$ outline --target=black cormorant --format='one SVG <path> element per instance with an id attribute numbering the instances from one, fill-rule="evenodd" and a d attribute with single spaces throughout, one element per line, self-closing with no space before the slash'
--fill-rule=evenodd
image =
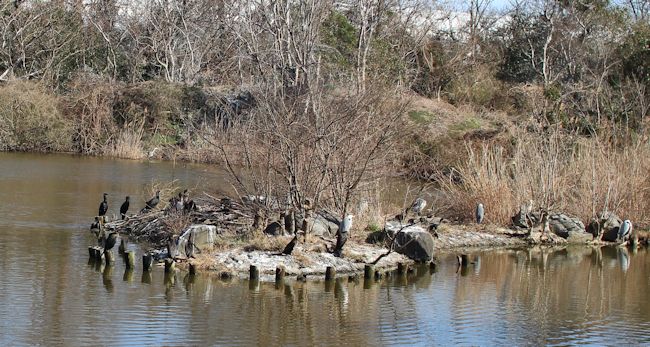
<path id="1" fill-rule="evenodd" d="M 98 237 L 101 229 L 101 225 L 100 220 L 98 216 L 96 216 L 95 219 L 95 221 L 91 224 L 90 229 L 90 231 L 94 233 L 95 233 Z"/>
<path id="2" fill-rule="evenodd" d="M 146 205 L 144 209 L 142 210 L 147 210 L 152 209 L 156 207 L 160 201 L 160 191 L 157 191 L 155 196 L 151 199 L 146 202 Z"/>
<path id="3" fill-rule="evenodd" d="M 185 249 L 186 257 L 189 258 L 194 258 L 194 233 L 192 232 L 190 232 L 188 237 L 186 241 Z"/>
<path id="4" fill-rule="evenodd" d="M 108 194 L 107 193 L 103 193 L 103 200 L 100 204 L 99 207 L 98 216 L 105 216 L 108 210 L 108 206 L 107 199 Z"/>
<path id="5" fill-rule="evenodd" d="M 292 252 L 294 248 L 297 243 L 298 239 L 298 233 L 295 234 L 295 235 L 289 243 L 287 244 L 282 252 L 283 255 L 291 255 Z"/>
<path id="6" fill-rule="evenodd" d="M 106 253 L 106 251 L 110 250 L 115 246 L 118 235 L 118 233 L 119 232 L 115 231 L 109 234 L 104 243 L 104 253 Z"/>
<path id="7" fill-rule="evenodd" d="M 130 202 L 130 197 L 128 196 L 126 196 L 126 198 L 120 208 L 121 219 L 124 220 L 126 216 L 126 214 L 129 208 Z"/>

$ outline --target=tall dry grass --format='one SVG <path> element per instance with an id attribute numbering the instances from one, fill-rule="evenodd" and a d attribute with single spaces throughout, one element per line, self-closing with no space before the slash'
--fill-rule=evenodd
<path id="1" fill-rule="evenodd" d="M 617 148 L 595 138 L 586 139 L 563 135 L 558 132 L 547 136 L 539 136 L 527 134 L 517 134 L 518 141 L 511 147 L 485 144 L 478 148 L 466 147 L 467 156 L 458 169 L 459 183 L 446 178 L 439 179 L 443 195 L 438 204 L 447 216 L 464 221 L 473 219 L 475 205 L 481 201 L 486 207 L 486 218 L 488 222 L 504 225 L 509 224 L 511 216 L 516 213 L 520 205 L 532 200 L 535 207 L 541 207 L 574 215 L 586 222 L 608 210 L 642 225 L 650 223 L 650 214 L 645 208 L 650 198 L 650 180 L 647 174 L 650 167 L 650 146 L 641 143 L 623 148 Z"/>

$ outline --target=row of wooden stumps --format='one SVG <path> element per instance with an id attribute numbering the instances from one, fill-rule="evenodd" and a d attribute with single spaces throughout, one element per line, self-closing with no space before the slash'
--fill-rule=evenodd
<path id="1" fill-rule="evenodd" d="M 364 267 L 364 280 L 379 279 L 383 276 L 379 270 L 375 270 L 374 266 L 370 264 L 366 264 Z M 249 281 L 259 281 L 260 275 L 260 269 L 255 265 L 250 265 L 249 270 Z M 397 274 L 402 275 L 414 272 L 414 268 L 404 263 L 397 263 Z M 331 281 L 336 279 L 336 269 L 331 266 L 327 266 L 325 273 L 325 281 Z M 275 278 L 276 282 L 283 281 L 287 272 L 283 266 L 278 266 L 275 271 Z M 429 266 L 431 271 L 436 271 L 436 264 L 430 261 Z M 302 281 L 306 280 L 306 275 L 298 275 L 297 280 Z M 351 280 L 355 276 L 350 276 Z"/>
<path id="2" fill-rule="evenodd" d="M 92 246 L 88 248 L 90 260 L 98 262 L 104 262 L 106 266 L 112 266 L 115 261 L 115 257 L 112 251 L 108 250 L 104 252 L 102 248 L 97 246 Z M 135 268 L 135 251 L 124 251 L 122 254 L 126 268 L 131 270 Z M 152 254 L 147 253 L 142 256 L 143 271 L 147 272 L 151 271 L 153 265 L 154 259 Z M 175 260 L 167 258 L 169 259 L 165 259 L 165 273 L 173 273 L 175 270 Z M 189 265 L 189 273 L 192 275 L 196 274 L 196 265 L 191 263 Z"/>

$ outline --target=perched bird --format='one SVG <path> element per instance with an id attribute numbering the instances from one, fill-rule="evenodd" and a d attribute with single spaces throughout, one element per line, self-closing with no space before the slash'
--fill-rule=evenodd
<path id="1" fill-rule="evenodd" d="M 342 221 L 340 224 L 339 229 L 341 233 L 347 233 L 351 230 L 352 224 L 353 215 L 349 214 L 342 220 Z"/>
<path id="2" fill-rule="evenodd" d="M 130 202 L 130 197 L 128 196 L 126 196 L 125 200 L 122 205 L 121 204 L 120 211 L 121 219 L 124 220 L 126 216 L 126 214 L 129 208 Z"/>
<path id="3" fill-rule="evenodd" d="M 282 252 L 283 255 L 291 255 L 292 252 L 294 248 L 298 241 L 298 233 L 296 233 L 294 237 L 292 239 L 285 247 Z"/>
<path id="4" fill-rule="evenodd" d="M 157 191 L 154 197 L 149 200 L 145 203 L 146 205 L 144 209 L 144 210 L 148 210 L 152 209 L 156 207 L 160 201 L 160 191 Z"/>
<path id="5" fill-rule="evenodd" d="M 621 225 L 619 229 L 617 237 L 617 241 L 621 242 L 627 240 L 629 237 L 633 227 L 631 221 L 629 220 L 625 220 Z"/>
<path id="6" fill-rule="evenodd" d="M 413 203 L 411 206 L 411 210 L 419 216 L 422 211 L 423 211 L 427 204 L 426 200 L 425 200 L 422 198 L 417 198 Z"/>
<path id="7" fill-rule="evenodd" d="M 195 246 L 194 245 L 194 233 L 192 232 L 190 232 L 188 238 L 186 242 L 185 249 L 185 253 L 187 258 L 194 258 L 194 250 Z"/>
<path id="8" fill-rule="evenodd" d="M 333 252 L 334 256 L 340 257 L 342 254 L 343 247 L 347 240 L 349 231 L 351 230 L 352 225 L 352 221 L 353 215 L 348 214 L 339 224 L 339 229 L 336 246 Z"/>
<path id="9" fill-rule="evenodd" d="M 109 234 L 104 243 L 104 253 L 106 253 L 106 251 L 111 250 L 115 245 L 117 240 L 118 234 L 117 230 Z"/>
<path id="10" fill-rule="evenodd" d="M 481 203 L 479 203 L 476 208 L 476 220 L 477 224 L 481 224 L 484 218 L 485 213 L 484 209 L 484 205 Z"/>
<path id="11" fill-rule="evenodd" d="M 108 210 L 108 206 L 107 199 L 108 194 L 107 193 L 103 193 L 103 201 L 100 203 L 99 207 L 98 216 L 105 216 Z"/>
<path id="12" fill-rule="evenodd" d="M 100 220 L 98 216 L 96 216 L 95 219 L 95 221 L 91 224 L 90 229 L 90 231 L 94 233 L 95 235 L 99 236 L 101 225 Z"/>
<path id="13" fill-rule="evenodd" d="M 184 202 L 185 200 L 183 194 L 179 192 L 178 197 L 176 200 L 175 205 L 175 207 L 174 205 L 176 211 L 182 211 L 184 206 Z"/>
<path id="14" fill-rule="evenodd" d="M 167 246 L 167 250 L 169 258 L 175 259 L 177 254 L 177 248 L 178 244 L 177 243 L 178 239 L 174 237 L 168 241 Z"/>

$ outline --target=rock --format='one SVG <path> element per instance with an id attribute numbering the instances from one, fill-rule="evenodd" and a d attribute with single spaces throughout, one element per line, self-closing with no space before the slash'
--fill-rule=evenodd
<path id="1" fill-rule="evenodd" d="M 280 222 L 276 221 L 274 221 L 265 227 L 263 233 L 268 235 L 277 236 L 283 235 L 284 231 L 284 227 Z"/>
<path id="2" fill-rule="evenodd" d="M 592 234 L 594 238 L 598 238 L 601 234 L 601 241 L 616 242 L 618 234 L 619 229 L 622 223 L 621 219 L 613 213 L 608 213 L 599 220 L 593 219 L 588 226 L 587 231 Z"/>
<path id="3" fill-rule="evenodd" d="M 190 233 L 194 233 L 193 238 L 194 236 L 195 253 L 199 253 L 195 250 L 197 249 L 201 251 L 211 250 L 213 248 L 215 240 L 217 233 L 217 227 L 213 225 L 204 225 L 191 225 L 186 231 L 182 233 L 178 240 L 178 244 L 177 248 L 179 252 L 185 255 L 185 245 L 189 237 Z"/>
<path id="4" fill-rule="evenodd" d="M 315 216 L 306 218 L 306 219 L 309 224 L 310 233 L 316 236 L 332 237 L 338 233 L 339 220 L 334 216 L 325 212 L 320 212 L 315 214 Z"/>
<path id="5" fill-rule="evenodd" d="M 556 213 L 549 216 L 549 226 L 551 231 L 555 234 L 565 239 L 570 243 L 585 243 L 590 241 L 593 239 L 593 235 L 586 232 L 584 224 L 579 219 L 571 217 L 561 213 Z"/>
<path id="6" fill-rule="evenodd" d="M 395 249 L 397 252 L 406 256 L 413 260 L 421 262 L 430 261 L 433 257 L 434 242 L 431 234 L 419 226 L 410 226 L 398 232 L 395 239 L 396 244 Z"/>

